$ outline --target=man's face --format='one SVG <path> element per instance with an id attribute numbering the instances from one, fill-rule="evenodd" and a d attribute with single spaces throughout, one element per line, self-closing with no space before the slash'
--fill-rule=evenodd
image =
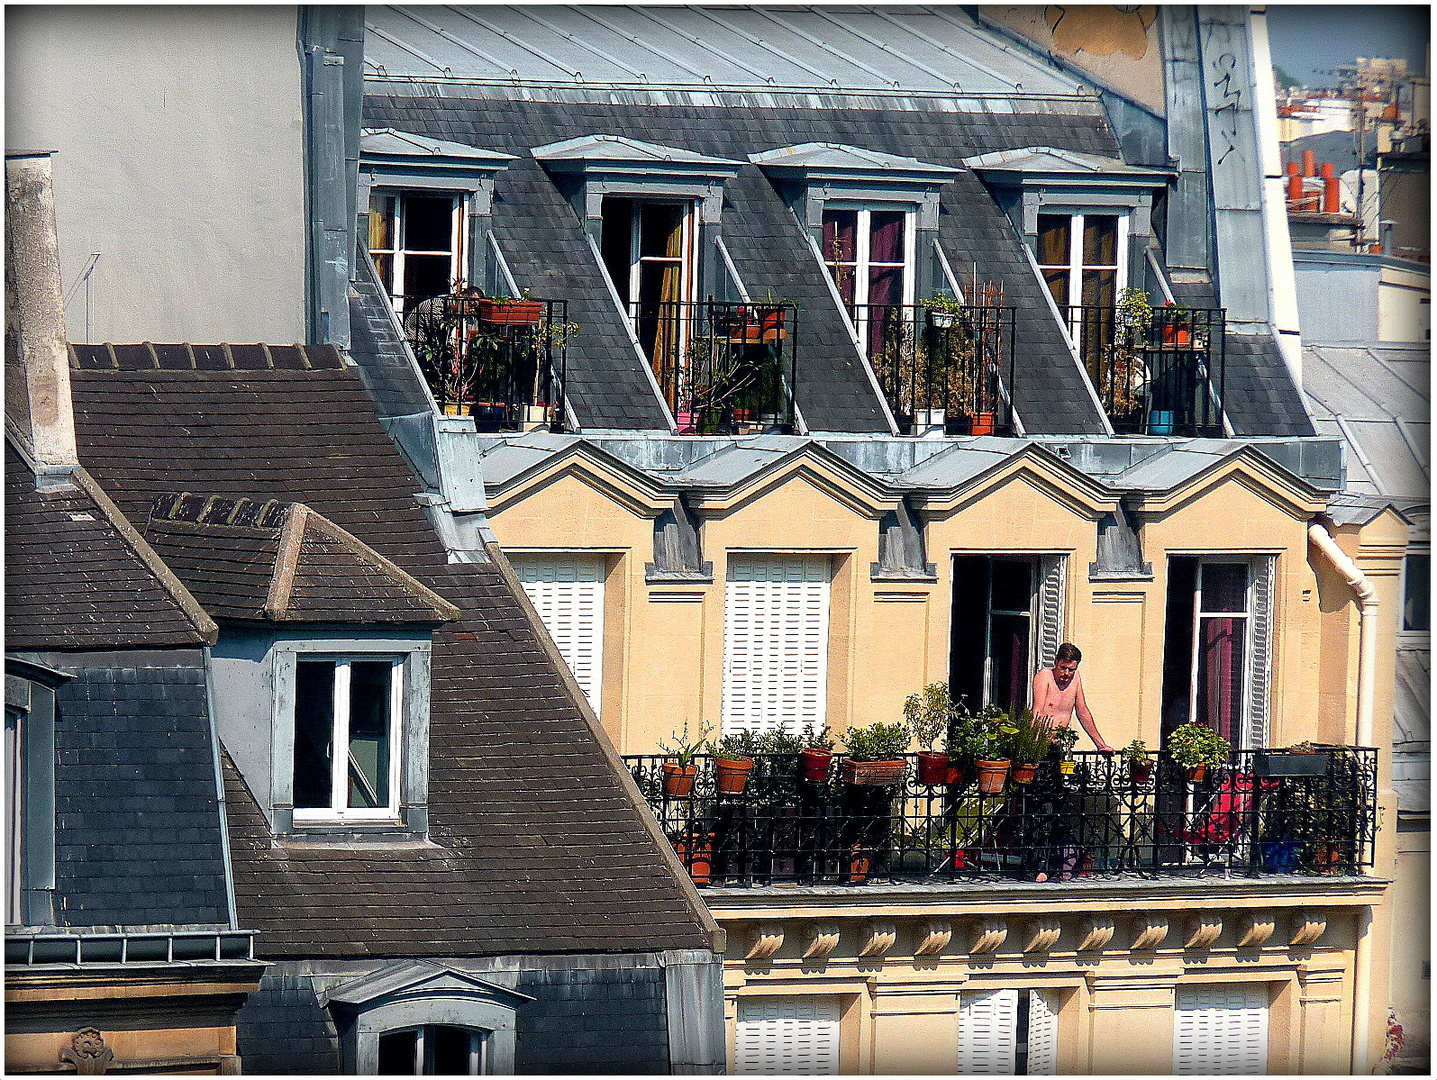
<path id="1" fill-rule="evenodd" d="M 1059 689 L 1066 689 L 1071 682 L 1078 668 L 1078 662 L 1070 659 L 1056 661 L 1054 668 L 1054 680 Z"/>

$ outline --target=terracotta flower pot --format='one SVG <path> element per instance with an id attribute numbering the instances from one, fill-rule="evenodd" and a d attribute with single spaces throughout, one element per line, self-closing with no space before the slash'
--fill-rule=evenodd
<path id="1" fill-rule="evenodd" d="M 833 754 L 829 751 L 817 748 L 808 748 L 800 751 L 799 756 L 799 766 L 801 778 L 811 782 L 824 782 L 827 778 L 830 765 Z"/>
<path id="2" fill-rule="evenodd" d="M 696 779 L 697 764 L 682 765 L 666 761 L 662 766 L 664 790 L 665 796 L 671 798 L 681 798 L 690 796 Z"/>
<path id="3" fill-rule="evenodd" d="M 705 838 L 691 841 L 681 839 L 673 841 L 673 845 L 680 860 L 688 869 L 691 878 L 696 886 L 710 884 L 712 871 L 712 833 Z"/>
<path id="4" fill-rule="evenodd" d="M 951 786 L 960 786 L 967 783 L 971 777 L 972 771 L 970 764 L 964 761 L 960 761 L 950 758 L 948 770 L 943 782 Z"/>
<path id="5" fill-rule="evenodd" d="M 1191 342 L 1191 327 L 1169 322 L 1163 326 L 1163 344 L 1170 346 L 1188 346 Z"/>
<path id="6" fill-rule="evenodd" d="M 1147 783 L 1151 778 L 1154 766 L 1152 759 L 1140 764 L 1130 763 L 1129 767 L 1132 780 L 1137 783 Z"/>
<path id="7" fill-rule="evenodd" d="M 1189 780 L 1196 783 L 1201 782 L 1205 779 L 1208 767 L 1206 764 L 1203 764 L 1187 768 L 1187 776 Z"/>
<path id="8" fill-rule="evenodd" d="M 973 415 L 971 421 L 970 434 L 974 436 L 991 435 L 995 432 L 996 414 L 992 412 L 981 412 Z"/>
<path id="9" fill-rule="evenodd" d="M 739 759 L 718 757 L 714 759 L 716 788 L 719 793 L 728 794 L 737 794 L 743 792 L 754 765 L 753 759 Z"/>
<path id="10" fill-rule="evenodd" d="M 1013 764 L 1011 770 L 1011 780 L 1017 784 L 1029 784 L 1035 779 L 1039 764 L 1023 762 Z"/>
<path id="11" fill-rule="evenodd" d="M 1002 792 L 1011 766 L 1011 761 L 1007 759 L 999 759 L 989 760 L 979 759 L 974 762 L 977 773 L 977 782 L 980 792 L 987 794 L 998 794 Z"/>
<path id="12" fill-rule="evenodd" d="M 483 322 L 496 325 L 533 327 L 539 323 L 543 315 L 544 305 L 542 301 L 515 300 L 502 302 L 486 298 L 477 301 L 479 317 Z"/>
<path id="13" fill-rule="evenodd" d="M 928 785 L 949 783 L 948 778 L 950 770 L 950 759 L 946 753 L 932 752 L 919 752 L 917 756 L 918 762 L 917 770 L 919 782 Z"/>

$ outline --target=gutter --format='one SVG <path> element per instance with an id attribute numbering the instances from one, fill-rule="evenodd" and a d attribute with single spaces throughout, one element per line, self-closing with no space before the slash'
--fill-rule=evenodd
<path id="1" fill-rule="evenodd" d="M 1314 523 L 1307 529 L 1310 542 L 1345 579 L 1356 595 L 1360 607 L 1357 729 L 1356 745 L 1371 745 L 1374 714 L 1374 689 L 1377 639 L 1376 626 L 1379 604 L 1374 587 L 1356 564 L 1338 545 L 1330 533 L 1320 524 Z M 1355 1076 L 1368 1073 L 1367 1046 L 1370 1039 L 1369 1013 L 1371 1008 L 1372 959 L 1371 912 L 1359 919 L 1354 950 L 1354 1007 L 1351 1055 L 1351 1071 Z"/>

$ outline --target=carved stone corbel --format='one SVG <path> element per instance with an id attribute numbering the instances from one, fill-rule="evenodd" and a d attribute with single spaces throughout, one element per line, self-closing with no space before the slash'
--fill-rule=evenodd
<path id="1" fill-rule="evenodd" d="M 836 949 L 840 936 L 838 923 L 824 922 L 811 924 L 807 929 L 808 941 L 802 955 L 806 959 L 817 959 L 829 956 Z"/>
<path id="2" fill-rule="evenodd" d="M 952 936 L 952 923 L 945 919 L 925 919 L 919 925 L 920 939 L 914 950 L 914 955 L 930 955 L 939 953 L 948 946 Z"/>
<path id="3" fill-rule="evenodd" d="M 86 1027 L 74 1032 L 70 1046 L 59 1051 L 59 1060 L 72 1065 L 77 1075 L 98 1075 L 106 1073 L 115 1056 L 113 1050 L 106 1045 L 102 1033 L 94 1027 Z"/>
<path id="4" fill-rule="evenodd" d="M 881 957 L 893 948 L 897 937 L 895 923 L 889 920 L 872 920 L 867 925 L 867 935 L 858 951 L 860 957 Z"/>
<path id="5" fill-rule="evenodd" d="M 782 923 L 762 923 L 754 928 L 749 950 L 745 954 L 745 959 L 752 960 L 768 959 L 775 955 L 784 943 L 784 928 Z"/>
<path id="6" fill-rule="evenodd" d="M 1212 912 L 1203 912 L 1192 915 L 1186 922 L 1186 930 L 1187 938 L 1184 947 L 1188 949 L 1209 949 L 1220 935 L 1223 928 L 1222 916 Z"/>
<path id="7" fill-rule="evenodd" d="M 1046 953 L 1052 949 L 1061 936 L 1061 921 L 1053 916 L 1043 916 L 1030 920 L 1027 926 L 1027 940 L 1023 948 L 1023 953 Z"/>
<path id="8" fill-rule="evenodd" d="M 1237 934 L 1237 948 L 1257 948 L 1265 944 L 1275 930 L 1275 921 L 1271 912 L 1258 912 L 1256 913 L 1245 913 L 1239 920 Z"/>
<path id="9" fill-rule="evenodd" d="M 1079 924 L 1078 932 L 1079 940 L 1077 952 L 1094 952 L 1101 951 L 1109 945 L 1115 933 L 1115 925 L 1111 917 L 1104 915 L 1095 915 L 1084 918 Z"/>
<path id="10" fill-rule="evenodd" d="M 1165 913 L 1152 912 L 1136 917 L 1135 922 L 1136 931 L 1130 949 L 1135 951 L 1156 949 L 1165 939 L 1169 931 L 1169 922 Z"/>
<path id="11" fill-rule="evenodd" d="M 1289 924 L 1289 945 L 1294 946 L 1305 946 L 1313 944 L 1325 933 L 1327 922 L 1325 914 L 1320 911 L 1309 909 L 1301 909 L 1291 916 Z"/>
<path id="12" fill-rule="evenodd" d="M 975 954 L 992 953 L 1002 946 L 1008 934 L 1008 928 L 1005 920 L 996 918 L 981 919 L 975 923 L 973 936 L 969 952 Z"/>

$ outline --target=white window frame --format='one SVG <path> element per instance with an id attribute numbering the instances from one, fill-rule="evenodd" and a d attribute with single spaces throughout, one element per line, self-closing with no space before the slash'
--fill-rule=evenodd
<path id="1" fill-rule="evenodd" d="M 1202 622 L 1206 618 L 1225 618 L 1240 619 L 1244 625 L 1242 665 L 1242 698 L 1239 704 L 1241 717 L 1240 742 L 1234 749 L 1249 749 L 1261 746 L 1265 735 L 1266 707 L 1259 694 L 1257 664 L 1268 660 L 1271 635 L 1271 596 L 1268 600 L 1267 641 L 1258 641 L 1255 596 L 1259 575 L 1267 572 L 1269 561 L 1261 557 L 1229 556 L 1199 556 L 1195 576 L 1188 689 L 1188 717 L 1196 720 Z M 1209 611 L 1202 607 L 1202 586 L 1203 568 L 1209 565 L 1243 565 L 1247 571 L 1243 610 L 1239 612 Z"/>
<path id="2" fill-rule="evenodd" d="M 275 832 L 282 834 L 337 827 L 384 828 L 423 834 L 427 829 L 428 744 L 431 647 L 427 633 L 422 637 L 378 637 L 287 639 L 277 642 L 272 649 L 272 682 L 271 805 Z M 390 795 L 388 808 L 333 808 L 336 781 L 331 777 L 331 808 L 293 808 L 296 683 L 298 662 L 309 659 L 356 661 L 389 660 L 396 665 L 391 678 Z M 338 727 L 340 710 L 337 686 L 335 723 Z M 343 759 L 335 753 L 335 770 L 339 771 Z"/>
<path id="3" fill-rule="evenodd" d="M 326 808 L 294 808 L 293 819 L 296 823 L 319 821 L 365 821 L 398 819 L 400 798 L 400 762 L 404 721 L 404 692 L 406 656 L 381 654 L 349 655 L 316 653 L 304 656 L 298 663 L 334 663 L 330 806 Z M 386 660 L 390 662 L 389 724 L 388 801 L 383 807 L 361 808 L 347 807 L 348 773 L 348 756 L 338 750 L 349 745 L 350 695 L 352 665 L 356 662 L 376 662 Z M 296 717 L 291 723 L 292 729 L 298 725 Z"/>
<path id="4" fill-rule="evenodd" d="M 466 198 L 464 192 L 376 185 L 369 190 L 371 199 L 394 198 L 394 208 L 392 234 L 393 246 L 388 248 L 368 248 L 371 257 L 388 255 L 391 259 L 390 299 L 396 310 L 401 313 L 405 295 L 402 290 L 405 277 L 405 261 L 408 256 L 447 256 L 450 260 L 449 286 L 468 280 L 468 253 L 464 241 L 466 229 Z M 448 197 L 451 202 L 450 250 L 412 249 L 405 245 L 405 200 L 411 197 L 438 198 Z M 371 200 L 370 213 L 375 213 Z"/>
<path id="5" fill-rule="evenodd" d="M 644 264 L 678 262 L 680 266 L 678 301 L 682 303 L 692 301 L 697 259 L 694 238 L 694 227 L 697 210 L 695 201 L 690 199 L 631 196 L 612 196 L 625 199 L 633 205 L 634 211 L 630 216 L 628 293 L 630 298 L 629 319 L 635 319 L 641 301 L 640 288 Z M 641 256 L 640 251 L 642 219 L 641 207 L 647 205 L 675 206 L 681 208 L 681 254 L 677 256 Z"/>
<path id="6" fill-rule="evenodd" d="M 1040 208 L 1039 217 L 1068 217 L 1070 230 L 1068 258 L 1064 264 L 1038 264 L 1043 288 L 1047 290 L 1046 271 L 1063 270 L 1067 272 L 1067 302 L 1062 312 L 1074 341 L 1078 340 L 1082 314 L 1080 310 L 1082 306 L 1082 275 L 1088 271 L 1115 271 L 1115 298 L 1120 296 L 1128 281 L 1129 238 L 1131 219 L 1131 211 L 1116 207 L 1094 208 L 1070 211 L 1053 208 Z M 1117 218 L 1116 264 L 1084 264 L 1083 259 L 1083 241 L 1084 219 L 1089 216 L 1100 217 L 1113 217 Z"/>
<path id="7" fill-rule="evenodd" d="M 5 806 L 8 852 L 7 862 L 8 882 L 5 917 L 8 926 L 24 923 L 23 896 L 26 865 L 26 845 L 25 841 L 26 805 L 23 763 L 25 759 L 25 735 L 24 712 L 7 706 L 5 712 L 4 764 L 5 768 Z"/>
<path id="8" fill-rule="evenodd" d="M 915 302 L 916 278 L 916 255 L 918 208 L 912 203 L 845 200 L 827 200 L 822 208 L 825 215 L 830 211 L 857 211 L 855 234 L 854 291 L 854 304 L 862 313 L 869 301 L 869 271 L 874 265 L 885 266 L 900 265 L 893 263 L 873 263 L 871 256 L 871 217 L 874 212 L 901 212 L 904 216 L 904 260 L 902 264 L 902 286 L 901 305 L 911 305 Z M 824 269 L 832 276 L 837 262 L 829 251 L 822 252 Z M 860 313 L 859 322 L 866 323 L 866 318 Z M 834 277 L 835 288 L 839 281 Z"/>

